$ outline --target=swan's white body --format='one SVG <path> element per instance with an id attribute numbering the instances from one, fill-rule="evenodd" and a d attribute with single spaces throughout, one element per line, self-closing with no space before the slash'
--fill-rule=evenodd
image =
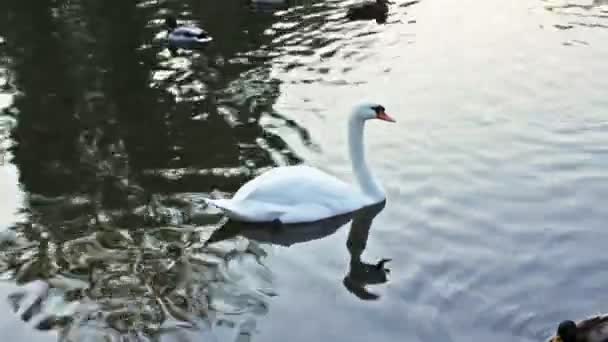
<path id="1" fill-rule="evenodd" d="M 223 210 L 231 219 L 247 222 L 267 222 L 277 220 L 285 224 L 311 222 L 351 212 L 366 206 L 384 201 L 386 195 L 367 167 L 365 162 L 362 137 L 365 120 L 378 117 L 388 121 L 393 121 L 384 112 L 384 107 L 372 104 L 358 106 L 349 121 L 349 146 L 354 172 L 359 184 L 359 190 L 335 177 L 315 168 L 303 165 L 274 168 L 253 179 L 242 186 L 231 199 L 206 199 L 207 202 Z M 381 108 L 382 116 L 373 112 L 374 105 Z"/>
<path id="2" fill-rule="evenodd" d="M 224 210 L 229 217 L 235 220 L 249 222 L 268 222 L 277 219 L 284 223 L 310 222 L 354 211 L 373 202 L 344 182 L 335 177 L 309 166 L 300 165 L 275 168 L 268 171 L 248 182 L 236 192 L 232 199 L 224 199 L 208 200 L 208 202 Z"/>
<path id="3" fill-rule="evenodd" d="M 203 29 L 197 27 L 187 26 L 180 26 L 171 31 L 168 36 L 169 43 L 178 46 L 190 45 L 199 44 L 204 44 L 209 42 L 213 40 Z M 205 37 L 198 37 L 202 34 L 205 34 Z"/>

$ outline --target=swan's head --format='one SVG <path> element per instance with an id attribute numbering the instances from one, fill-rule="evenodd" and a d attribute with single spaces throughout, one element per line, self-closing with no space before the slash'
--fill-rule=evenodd
<path id="1" fill-rule="evenodd" d="M 171 16 L 167 16 L 165 19 L 165 25 L 166 25 L 168 29 L 173 30 L 176 28 L 177 28 L 177 22 L 176 18 Z"/>
<path id="2" fill-rule="evenodd" d="M 385 107 L 380 104 L 376 103 L 363 103 L 354 108 L 353 117 L 359 120 L 364 121 L 372 119 L 378 119 L 390 122 L 394 122 L 396 121 L 385 112 Z"/>

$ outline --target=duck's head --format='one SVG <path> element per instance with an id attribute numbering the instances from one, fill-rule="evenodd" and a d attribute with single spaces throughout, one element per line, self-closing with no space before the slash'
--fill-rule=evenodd
<path id="1" fill-rule="evenodd" d="M 385 107 L 379 103 L 367 102 L 359 105 L 355 108 L 353 113 L 353 117 L 359 120 L 364 121 L 372 119 L 379 119 L 385 121 L 392 122 L 396 121 L 385 112 Z"/>
<path id="2" fill-rule="evenodd" d="M 557 335 L 549 342 L 576 342 L 577 333 L 578 329 L 576 323 L 570 320 L 567 320 L 560 323 L 557 330 Z"/>
<path id="3" fill-rule="evenodd" d="M 165 19 L 165 26 L 170 30 L 174 30 L 176 27 L 177 29 L 177 21 L 175 17 L 171 16 L 167 16 Z"/>

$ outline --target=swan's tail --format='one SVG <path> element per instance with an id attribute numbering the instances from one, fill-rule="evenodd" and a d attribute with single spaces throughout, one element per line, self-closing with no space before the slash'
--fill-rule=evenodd
<path id="1" fill-rule="evenodd" d="M 204 202 L 209 206 L 212 206 L 222 210 L 229 211 L 231 210 L 231 207 L 229 201 L 225 199 L 219 199 L 203 198 Z"/>
<path id="2" fill-rule="evenodd" d="M 249 201 L 240 201 L 232 199 L 213 199 L 205 198 L 204 200 L 207 205 L 213 206 L 221 210 L 230 218 L 237 221 L 252 222 L 270 222 L 281 217 L 281 216 L 285 214 L 285 210 L 282 206 L 265 203 L 262 205 Z"/>
<path id="3" fill-rule="evenodd" d="M 247 218 L 240 213 L 231 200 L 223 199 L 215 199 L 205 198 L 204 200 L 207 205 L 213 206 L 223 211 L 229 218 L 237 220 L 242 220 Z"/>

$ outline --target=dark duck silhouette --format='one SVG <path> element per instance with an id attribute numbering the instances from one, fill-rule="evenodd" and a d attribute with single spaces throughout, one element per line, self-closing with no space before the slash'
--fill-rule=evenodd
<path id="1" fill-rule="evenodd" d="M 575 323 L 574 321 L 568 320 L 561 322 L 558 327 L 556 336 L 553 337 L 548 341 L 553 342 L 608 342 L 608 315 L 603 315 L 589 318 Z"/>
<path id="2" fill-rule="evenodd" d="M 359 4 L 352 7 L 348 9 L 346 16 L 349 20 L 372 20 L 374 19 L 380 22 L 384 22 L 388 15 L 388 9 L 389 0 L 377 0 L 375 1 L 370 1 Z"/>

